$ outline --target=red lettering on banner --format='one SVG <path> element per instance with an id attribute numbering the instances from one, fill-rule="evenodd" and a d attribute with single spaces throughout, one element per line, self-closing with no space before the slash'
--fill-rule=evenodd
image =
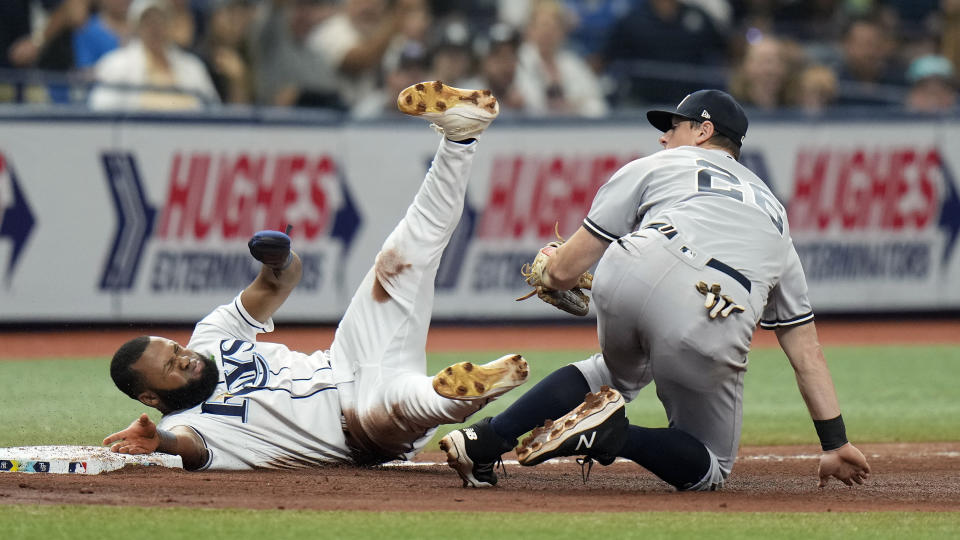
<path id="1" fill-rule="evenodd" d="M 594 195 L 616 170 L 633 158 L 621 159 L 610 154 L 587 158 L 579 157 L 554 157 L 545 159 L 525 156 L 499 157 L 494 160 L 491 174 L 490 193 L 478 230 L 478 238 L 519 238 L 530 236 L 540 239 L 553 238 L 555 225 L 558 221 L 561 233 L 568 234 L 577 229 L 589 210 Z"/>
<path id="2" fill-rule="evenodd" d="M 295 226 L 293 234 L 311 240 L 325 232 L 336 209 L 338 178 L 335 161 L 328 156 L 309 156 L 301 154 L 289 154 L 272 156 L 243 153 L 235 155 L 221 154 L 215 159 L 208 153 L 177 153 L 173 156 L 167 199 L 160 221 L 158 234 L 160 238 L 175 238 L 192 237 L 201 241 L 211 234 L 217 234 L 224 239 L 247 238 L 260 229 L 279 229 L 288 224 Z"/>
<path id="3" fill-rule="evenodd" d="M 164 239 L 170 235 L 180 238 L 185 236 L 188 224 L 196 224 L 198 219 L 199 207 L 204 191 L 210 163 L 210 155 L 194 154 L 189 156 L 187 164 L 182 163 L 186 160 L 182 154 L 176 153 L 173 159 L 167 199 L 160 222 L 159 236 Z M 175 218 L 176 224 L 174 231 L 169 230 Z M 195 235 L 195 231 L 190 232 Z"/>
<path id="4" fill-rule="evenodd" d="M 849 230 L 883 229 L 888 230 L 919 229 L 927 226 L 935 216 L 939 207 L 937 188 L 943 181 L 940 157 L 936 149 L 919 151 L 912 148 L 893 148 L 877 150 L 820 150 L 802 149 L 798 152 L 795 170 L 794 194 L 789 203 L 789 219 L 794 230 L 826 230 L 830 228 Z"/>

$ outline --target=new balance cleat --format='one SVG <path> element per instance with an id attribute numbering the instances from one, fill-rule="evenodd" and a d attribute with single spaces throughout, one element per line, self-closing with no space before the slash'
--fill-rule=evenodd
<path id="1" fill-rule="evenodd" d="M 528 376 L 528 364 L 520 355 L 510 354 L 483 365 L 476 365 L 470 362 L 461 362 L 448 367 L 434 376 L 433 387 L 438 394 L 447 398 L 467 401 L 482 400 L 491 400 L 524 383 Z"/>
<path id="2" fill-rule="evenodd" d="M 626 440 L 627 428 L 629 423 L 625 415 L 625 400 L 619 392 L 604 385 L 599 392 L 587 394 L 584 402 L 556 421 L 547 420 L 544 425 L 533 430 L 516 449 L 519 463 L 526 466 L 535 465 L 552 458 L 568 456 L 584 456 L 607 466 L 614 461 Z"/>
<path id="3" fill-rule="evenodd" d="M 492 418 L 488 417 L 466 428 L 460 429 L 451 432 L 441 439 L 439 446 L 446 453 L 448 465 L 456 471 L 463 481 L 463 487 L 483 488 L 496 485 L 498 478 L 494 470 L 497 463 L 502 463 L 501 455 L 511 449 L 517 441 L 505 441 L 495 433 L 490 423 Z"/>
<path id="4" fill-rule="evenodd" d="M 417 83 L 401 91 L 397 100 L 398 109 L 405 114 L 422 117 L 430 121 L 435 128 L 449 139 L 459 141 L 479 136 L 499 113 L 499 105 L 496 98 L 490 90 L 479 90 L 461 89 L 448 86 L 439 81 Z"/>

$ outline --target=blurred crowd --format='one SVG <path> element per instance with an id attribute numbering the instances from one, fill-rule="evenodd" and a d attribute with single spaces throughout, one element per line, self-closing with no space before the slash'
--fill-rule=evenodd
<path id="1" fill-rule="evenodd" d="M 402 88 L 422 80 L 441 80 L 454 86 L 490 88 L 500 99 L 504 115 L 603 117 L 615 108 L 673 103 L 687 92 L 703 87 L 725 88 L 747 106 L 770 111 L 795 110 L 814 115 L 834 106 L 897 107 L 920 112 L 949 112 L 957 108 L 957 68 L 960 61 L 960 0 L 1 0 L 0 5 L 0 102 L 86 103 L 97 109 L 187 109 L 218 104 L 324 108 L 366 119 L 395 114 L 395 97 Z"/>

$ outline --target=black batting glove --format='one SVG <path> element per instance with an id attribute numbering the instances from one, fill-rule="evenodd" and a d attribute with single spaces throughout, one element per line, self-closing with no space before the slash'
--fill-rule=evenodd
<path id="1" fill-rule="evenodd" d="M 289 236 L 283 232 L 271 230 L 266 230 L 255 233 L 248 243 L 248 247 L 252 256 L 265 265 L 275 270 L 282 270 L 288 267 L 292 260 L 291 245 L 291 241 Z"/>

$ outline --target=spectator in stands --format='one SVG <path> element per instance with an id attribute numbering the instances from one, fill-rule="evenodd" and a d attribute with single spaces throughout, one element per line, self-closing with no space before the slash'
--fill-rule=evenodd
<path id="1" fill-rule="evenodd" d="M 854 19 L 848 26 L 843 37 L 840 63 L 835 67 L 840 85 L 839 104 L 844 105 L 882 105 L 897 104 L 901 102 L 904 84 L 903 69 L 897 66 L 893 57 L 894 41 L 878 20 L 867 18 Z"/>
<path id="2" fill-rule="evenodd" d="M 102 56 L 126 43 L 130 34 L 130 26 L 128 22 L 128 13 L 130 5 L 130 0 L 96 0 L 95 4 L 98 8 L 73 35 L 74 66 L 81 69 L 92 67 Z"/>
<path id="3" fill-rule="evenodd" d="M 340 98 L 337 70 L 321 55 L 312 50 L 307 41 L 312 32 L 324 21 L 334 14 L 337 8 L 332 0 L 267 0 L 260 20 L 256 21 L 252 34 L 256 101 L 262 105 L 279 106 L 317 107 L 344 111 L 346 107 Z"/>
<path id="4" fill-rule="evenodd" d="M 442 25 L 431 48 L 430 59 L 431 67 L 429 80 L 439 80 L 456 87 L 467 87 L 466 82 L 475 75 L 475 60 L 473 50 L 473 40 L 467 25 L 459 19 L 453 19 Z"/>
<path id="5" fill-rule="evenodd" d="M 837 81 L 836 76 L 832 69 L 821 64 L 812 64 L 805 67 L 799 75 L 797 104 L 802 112 L 811 116 L 821 115 L 825 110 L 836 102 L 837 96 Z"/>
<path id="6" fill-rule="evenodd" d="M 794 77 L 800 64 L 796 47 L 771 35 L 760 37 L 748 45 L 743 59 L 732 72 L 729 86 L 731 94 L 744 106 L 752 106 L 766 110 L 773 110 L 792 105 L 793 92 L 796 84 Z"/>
<path id="7" fill-rule="evenodd" d="M 418 50 L 429 51 L 434 29 L 436 25 L 430 8 L 426 0 L 417 0 L 408 4 L 408 10 L 404 13 L 397 35 L 393 38 L 384 55 L 381 68 L 384 74 L 388 73 L 397 68 L 402 55 L 407 53 L 411 50 Z"/>
<path id="8" fill-rule="evenodd" d="M 604 56 L 607 62 L 617 63 L 610 66 L 616 79 L 628 89 L 623 99 L 633 104 L 654 103 L 673 103 L 677 95 L 684 95 L 699 88 L 714 86 L 715 80 L 704 80 L 701 67 L 689 71 L 687 64 L 704 65 L 720 65 L 724 63 L 727 44 L 725 39 L 715 27 L 710 17 L 700 8 L 675 0 L 648 0 L 639 3 L 616 24 L 605 47 Z M 664 63 L 655 65 L 637 65 L 636 61 Z"/>
<path id="9" fill-rule="evenodd" d="M 536 0 L 499 0 L 497 7 L 497 20 L 507 24 L 516 29 L 522 29 L 529 23 L 533 7 Z"/>
<path id="10" fill-rule="evenodd" d="M 508 3 L 517 4 L 525 3 L 527 0 L 428 0 L 428 10 L 439 20 L 446 20 L 457 18 L 467 22 L 471 27 L 471 33 L 475 34 L 485 31 L 498 21 L 501 6 Z"/>
<path id="11" fill-rule="evenodd" d="M 519 33 L 506 23 L 498 23 L 490 27 L 486 35 L 476 40 L 474 47 L 480 62 L 479 72 L 474 80 L 464 83 L 464 88 L 479 88 L 490 89 L 498 99 L 501 115 L 517 114 L 525 108 L 525 99 L 523 93 L 517 88 L 518 52 L 521 40 Z"/>
<path id="12" fill-rule="evenodd" d="M 806 43 L 821 43 L 834 41 L 841 35 L 851 13 L 863 10 L 873 0 L 855 2 L 847 0 L 801 0 L 799 1 L 785 1 L 764 2 L 771 5 L 775 32 L 783 37 Z"/>
<path id="13" fill-rule="evenodd" d="M 234 104 L 250 104 L 253 98 L 253 81 L 251 65 L 251 55 L 246 38 L 253 21 L 253 0 L 212 0 L 213 8 L 209 16 L 207 30 L 200 48 L 200 57 L 207 69 L 221 101 Z"/>
<path id="14" fill-rule="evenodd" d="M 955 66 L 960 64 L 960 0 L 942 0 L 941 5 L 941 50 L 942 54 L 953 62 Z"/>
<path id="15" fill-rule="evenodd" d="M 910 39 L 922 39 L 924 35 L 929 33 L 940 10 L 942 0 L 876 0 L 880 7 L 887 9 L 898 19 L 898 25 L 901 29 L 903 37 Z"/>
<path id="16" fill-rule="evenodd" d="M 937 113 L 955 111 L 957 107 L 958 94 L 957 83 L 953 64 L 945 57 L 937 55 L 928 55 L 915 59 L 908 68 L 907 76 L 910 86 L 905 104 L 907 109 L 914 112 Z"/>
<path id="17" fill-rule="evenodd" d="M 191 0 L 167 0 L 170 5 L 170 15 L 169 32 L 171 41 L 185 51 L 193 50 L 202 37 L 205 29 L 205 19 L 202 12 L 194 6 Z"/>
<path id="18" fill-rule="evenodd" d="M 369 95 L 351 109 L 351 117 L 362 119 L 395 116 L 402 115 L 397 107 L 397 95 L 408 86 L 430 79 L 430 60 L 427 52 L 422 45 L 416 42 L 409 42 L 399 56 L 394 67 L 386 72 L 384 79 L 384 86 Z"/>
<path id="19" fill-rule="evenodd" d="M 569 44 L 572 50 L 584 58 L 597 74 L 603 70 L 603 47 L 607 37 L 616 22 L 630 10 L 631 0 L 594 0 L 590 1 L 574 0 L 566 0 L 566 5 L 573 18 L 572 28 L 569 35 Z"/>
<path id="20" fill-rule="evenodd" d="M 414 10 L 421 0 L 394 0 L 389 7 L 386 0 L 344 0 L 341 10 L 320 24 L 308 38 L 308 45 L 315 53 L 323 56 L 329 65 L 333 66 L 337 73 L 341 99 L 348 107 L 358 103 L 376 90 L 384 55 L 393 40 L 403 28 L 403 18 Z"/>
<path id="21" fill-rule="evenodd" d="M 570 20 L 564 5 L 554 0 L 539 0 L 535 3 L 525 34 L 525 39 L 519 50 L 519 69 L 517 75 L 517 86 L 525 99 L 525 112 L 534 115 L 558 114 L 591 117 L 599 117 L 607 114 L 608 108 L 599 80 L 583 59 L 565 47 Z"/>
<path id="22" fill-rule="evenodd" d="M 73 66 L 72 40 L 72 30 L 83 23 L 87 16 L 87 0 L 1 0 L 0 5 L 0 68 L 8 67 L 19 68 L 33 67 L 51 70 L 67 70 Z"/>
<path id="23" fill-rule="evenodd" d="M 90 107 L 96 109 L 137 109 L 172 110 L 197 108 L 209 103 L 219 103 L 219 98 L 203 64 L 196 56 L 181 50 L 172 41 L 170 36 L 171 10 L 166 0 L 134 0 L 129 15 L 137 37 L 127 45 L 104 56 L 94 67 L 96 85 L 89 98 Z"/>
<path id="24" fill-rule="evenodd" d="M 724 34 L 729 33 L 733 25 L 733 7 L 729 0 L 681 0 L 682 2 L 699 8 L 710 17 L 715 27 L 719 33 Z"/>

